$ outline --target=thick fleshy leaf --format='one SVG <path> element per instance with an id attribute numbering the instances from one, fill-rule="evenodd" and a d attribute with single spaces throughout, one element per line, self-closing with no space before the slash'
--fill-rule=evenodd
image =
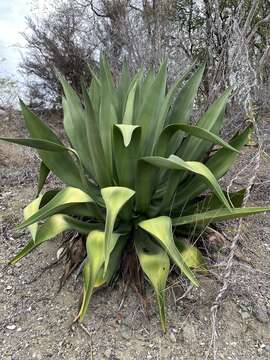
<path id="1" fill-rule="evenodd" d="M 83 320 L 89 305 L 90 299 L 92 295 L 95 285 L 105 260 L 104 253 L 105 255 L 105 233 L 102 231 L 95 230 L 90 232 L 88 236 L 86 241 L 87 257 L 87 262 L 84 267 L 83 272 L 84 291 L 82 304 L 78 316 L 80 321 L 84 321 Z M 110 246 L 109 253 L 110 254 L 118 241 L 120 234 L 112 233 Z"/>
<path id="2" fill-rule="evenodd" d="M 171 155 L 168 159 L 160 157 L 147 157 L 143 158 L 143 160 L 155 166 L 160 167 L 167 169 L 174 170 L 185 170 L 197 174 L 201 176 L 203 181 L 207 183 L 217 196 L 223 203 L 226 207 L 230 208 L 230 204 L 224 195 L 216 179 L 210 170 L 203 164 L 199 162 L 191 161 L 184 161 L 175 155 Z M 167 188 L 165 193 L 163 202 L 162 207 L 166 207 L 166 205 L 170 203 L 174 193 L 178 184 L 178 175 L 175 171 L 170 178 L 167 184 Z"/>
<path id="3" fill-rule="evenodd" d="M 103 166 L 107 166 L 111 175 L 113 172 L 113 164 L 112 143 L 112 139 L 113 125 L 117 123 L 117 115 L 114 100 L 109 86 L 104 85 L 101 89 L 101 100 L 99 112 L 99 130 L 102 144 L 104 151 L 106 162 Z"/>
<path id="4" fill-rule="evenodd" d="M 119 212 L 122 208 L 135 193 L 136 192 L 128 188 L 122 187 L 118 187 L 109 187 L 101 189 L 101 194 L 105 203 L 106 209 L 105 237 L 105 254 L 104 277 L 107 270 L 109 259 L 109 252 L 113 240 L 112 237 L 113 230 L 116 218 Z"/>
<path id="5" fill-rule="evenodd" d="M 184 72 L 173 84 L 166 95 L 166 96 L 161 106 L 156 125 L 155 135 L 153 143 L 153 150 L 161 133 L 164 127 L 168 114 L 168 113 L 177 90 L 178 90 L 179 86 L 186 78 L 190 73 L 195 64 L 194 62 L 192 65 L 188 66 L 186 70 Z"/>
<path id="6" fill-rule="evenodd" d="M 231 151 L 223 148 L 220 149 L 212 156 L 209 159 L 205 164 L 210 170 L 212 172 L 216 179 L 218 179 L 225 175 L 232 166 L 236 158 L 237 153 Z M 199 176 L 195 176 L 194 178 L 189 181 L 186 185 L 180 187 L 176 194 L 174 201 L 174 208 L 179 209 L 180 205 L 185 203 L 190 200 L 194 198 L 206 190 L 208 186 L 203 182 Z M 239 150 L 245 145 L 252 130 L 252 128 L 248 127 L 241 133 L 236 136 L 228 143 L 233 147 Z"/>
<path id="7" fill-rule="evenodd" d="M 190 118 L 194 101 L 196 97 L 199 86 L 201 82 L 205 67 L 204 64 L 195 72 L 180 91 L 175 101 L 170 114 L 168 118 L 167 124 L 175 124 L 180 123 L 184 124 L 188 122 Z M 170 149 L 169 153 L 174 154 L 176 150 L 179 146 L 183 138 L 183 134 L 176 134 L 172 138 L 170 142 L 169 149 Z"/>
<path id="8" fill-rule="evenodd" d="M 166 216 L 161 216 L 159 217 L 142 221 L 138 225 L 144 230 L 154 237 L 166 251 L 173 261 L 180 269 L 183 273 L 194 285 L 198 286 L 199 284 L 193 273 L 185 263 L 182 258 L 182 257 L 175 244 L 172 231 L 172 223 L 170 218 Z"/>
<path id="9" fill-rule="evenodd" d="M 137 233 L 135 239 L 135 246 L 138 257 L 143 271 L 147 276 L 155 291 L 156 296 L 158 304 L 159 311 L 162 328 L 165 334 L 167 327 L 165 307 L 165 289 L 168 276 L 170 268 L 170 263 L 169 258 L 165 250 L 161 246 L 150 240 L 148 236 L 141 231 Z"/>
<path id="10" fill-rule="evenodd" d="M 220 145 L 225 148 L 236 152 L 239 152 L 230 145 L 223 140 L 218 136 L 211 132 L 202 128 L 195 126 L 183 124 L 173 124 L 166 127 L 163 131 L 158 141 L 155 153 L 158 156 L 166 156 L 170 155 L 167 150 L 169 141 L 174 133 L 180 130 L 181 131 L 197 138 L 206 140 L 214 144 Z"/>
<path id="11" fill-rule="evenodd" d="M 74 161 L 69 153 L 65 151 L 57 152 L 52 153 L 44 150 L 37 150 L 42 160 L 46 165 L 57 177 L 63 181 L 68 185 L 78 187 L 82 189 L 84 188 L 81 178 L 80 173 Z M 45 140 L 58 144 L 64 146 L 50 128 L 46 125 L 35 115 L 28 109 L 21 100 L 21 107 L 25 122 L 31 137 L 36 139 Z"/>
<path id="12" fill-rule="evenodd" d="M 83 222 L 64 214 L 55 214 L 45 221 L 45 223 L 38 228 L 36 223 L 30 226 L 36 226 L 35 233 L 35 237 L 29 242 L 27 244 L 10 262 L 10 264 L 14 264 L 24 257 L 26 256 L 36 248 L 46 241 L 52 239 L 59 234 L 65 231 L 70 230 L 75 230 L 82 234 L 88 234 L 91 230 L 96 229 L 103 229 L 103 224 L 91 223 Z"/>
<path id="13" fill-rule="evenodd" d="M 57 152 L 66 151 L 70 151 L 71 149 L 64 146 L 47 140 L 32 138 L 27 139 L 21 138 L 0 138 L 0 140 L 17 144 L 42 150 Z"/>
<path id="14" fill-rule="evenodd" d="M 64 117 L 64 125 L 65 131 L 73 147 L 80 155 L 81 160 L 85 168 L 86 168 L 90 175 L 94 176 L 93 172 L 94 172 L 92 165 L 91 153 L 89 148 L 87 134 L 85 116 L 84 110 L 79 97 L 71 86 L 64 77 L 64 76 L 59 73 L 57 73 L 58 78 L 63 88 L 65 97 L 64 96 L 62 100 Z"/>
<path id="15" fill-rule="evenodd" d="M 26 227 L 37 222 L 46 218 L 71 206 L 78 204 L 85 203 L 89 203 L 93 202 L 92 198 L 87 194 L 80 189 L 71 187 L 67 187 L 58 193 L 45 205 L 16 228 L 21 229 Z"/>
<path id="16" fill-rule="evenodd" d="M 140 144 L 141 132 L 141 128 L 138 126 L 123 124 L 116 124 L 114 127 L 114 159 L 117 171 L 117 182 L 119 186 L 134 188 L 134 183 L 136 174 L 137 160 L 139 155 L 138 151 Z"/>
<path id="17" fill-rule="evenodd" d="M 95 112 L 91 101 L 84 86 L 83 87 L 83 93 L 85 108 L 85 115 L 86 119 L 85 119 L 87 135 L 88 143 L 91 155 L 91 159 L 94 173 L 96 180 L 101 187 L 108 186 L 111 184 L 112 178 L 111 180 L 112 175 L 109 168 L 107 166 L 101 165 L 106 163 L 105 155 L 102 144 L 98 123 L 98 119 Z"/>
<path id="18" fill-rule="evenodd" d="M 133 123 L 133 118 L 135 101 L 135 97 L 138 84 L 139 80 L 137 77 L 131 84 L 131 86 L 128 92 L 127 98 L 125 106 L 125 109 L 123 117 L 123 124 L 128 124 L 132 125 Z"/>
<path id="19" fill-rule="evenodd" d="M 118 118 L 123 119 L 124 114 L 126 107 L 126 101 L 129 93 L 130 81 L 130 77 L 129 73 L 128 64 L 126 60 L 124 60 L 122 68 L 121 76 L 120 77 L 117 90 L 117 94 L 119 101 L 119 111 Z"/>
<path id="20" fill-rule="evenodd" d="M 196 125 L 197 128 L 200 128 L 213 133 L 218 134 L 222 125 L 223 117 L 223 113 L 229 97 L 231 92 L 230 88 L 224 92 L 224 94 L 217 99 L 209 108 Z M 183 143 L 177 152 L 177 156 L 178 155 L 185 160 L 200 160 L 205 154 L 211 146 L 210 139 L 203 138 L 200 140 L 192 134 L 190 135 Z M 207 139 L 209 141 L 203 141 Z"/>
<path id="21" fill-rule="evenodd" d="M 140 213 L 145 213 L 147 210 L 151 201 L 152 197 L 155 187 L 154 185 L 157 180 L 156 174 L 158 173 L 158 170 L 151 164 L 141 159 L 140 159 L 137 166 L 136 181 L 135 187 L 136 191 L 136 211 Z"/>
<path id="22" fill-rule="evenodd" d="M 167 65 L 165 61 L 161 65 L 158 74 L 152 81 L 151 76 L 146 79 L 146 84 L 142 90 L 142 95 L 140 107 L 140 111 L 138 115 L 137 124 L 141 126 L 142 130 L 142 137 L 141 150 L 142 154 L 151 152 L 153 139 L 154 139 L 156 128 L 156 120 L 158 116 L 160 107 L 164 100 L 165 96 L 166 85 L 167 75 Z"/>
<path id="23" fill-rule="evenodd" d="M 172 219 L 173 226 L 177 226 L 194 223 L 203 224 L 213 223 L 221 221 L 226 220 L 234 219 L 248 216 L 253 215 L 270 211 L 270 207 L 248 207 L 246 208 L 234 208 L 229 210 L 224 208 L 222 209 L 216 209 L 201 213 L 197 213 Z"/>
<path id="24" fill-rule="evenodd" d="M 24 220 L 27 220 L 39 210 L 40 205 L 42 198 L 42 196 L 40 196 L 35 199 L 29 204 L 25 207 L 24 212 Z M 35 241 L 36 235 L 38 228 L 38 224 L 33 224 L 28 226 L 28 230 L 30 231 L 32 238 L 33 241 Z"/>
<path id="25" fill-rule="evenodd" d="M 38 180 L 38 186 L 37 195 L 38 197 L 43 188 L 45 184 L 47 178 L 50 172 L 50 170 L 45 164 L 43 161 L 41 161 L 39 173 Z"/>
<path id="26" fill-rule="evenodd" d="M 172 111 L 168 119 L 168 124 L 181 123 L 186 123 L 189 119 L 192 111 L 193 103 L 197 94 L 198 89 L 202 79 L 203 73 L 206 65 L 199 67 L 198 69 L 191 77 L 180 91 L 174 103 Z"/>

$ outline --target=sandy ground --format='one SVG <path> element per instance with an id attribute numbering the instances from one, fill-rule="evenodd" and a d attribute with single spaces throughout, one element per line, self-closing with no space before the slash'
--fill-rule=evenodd
<path id="1" fill-rule="evenodd" d="M 75 278 L 71 277 L 60 293 L 56 294 L 64 266 L 59 265 L 43 273 L 43 269 L 54 260 L 60 241 L 56 240 L 48 242 L 15 266 L 4 270 L 5 263 L 30 239 L 27 231 L 18 234 L 12 228 L 22 220 L 22 209 L 34 196 L 36 189 L 36 178 L 39 161 L 32 150 L 0 142 L 0 206 L 1 215 L 0 270 L 0 359 L 7 360 L 50 359 L 56 360 L 103 359 L 135 360 L 154 359 L 206 359 L 212 335 L 210 309 L 222 284 L 221 277 L 228 254 L 228 248 L 216 254 L 217 265 L 209 276 L 199 275 L 202 286 L 198 289 L 192 289 L 183 296 L 189 286 L 182 278 L 177 287 L 167 290 L 167 300 L 169 331 L 165 336 L 160 331 L 159 320 L 150 288 L 148 317 L 144 312 L 136 293 L 130 288 L 120 312 L 118 308 L 122 300 L 123 285 L 121 281 L 113 288 L 108 288 L 98 292 L 94 295 L 89 312 L 84 323 L 84 329 L 78 326 L 70 326 L 78 308 L 82 282 L 75 282 Z M 270 359 L 270 215 L 245 219 L 243 231 L 233 268 L 233 273 L 229 281 L 229 288 L 223 300 L 217 316 L 217 359 L 239 360 Z M 251 204 L 269 204 L 270 188 L 270 161 L 265 157 L 257 178 L 250 201 Z M 20 120 L 2 118 L 0 122 L 0 136 L 23 137 L 26 133 Z M 250 162 L 256 149 L 248 148 L 235 166 L 233 174 L 248 164 L 248 169 L 242 177 L 236 181 L 236 186 L 244 185 L 253 172 L 253 166 Z M 270 152 L 270 120 L 265 120 L 263 125 L 266 143 L 266 151 Z M 232 223 L 227 226 L 228 238 L 232 239 L 237 223 Z M 211 351 L 208 359 L 214 358 Z"/>

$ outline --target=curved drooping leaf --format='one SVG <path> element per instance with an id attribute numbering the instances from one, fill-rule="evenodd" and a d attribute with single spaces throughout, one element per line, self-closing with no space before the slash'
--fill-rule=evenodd
<path id="1" fill-rule="evenodd" d="M 207 183 L 209 187 L 213 190 L 216 195 L 223 203 L 227 208 L 230 208 L 230 204 L 224 195 L 216 179 L 213 174 L 203 163 L 192 161 L 185 161 L 175 155 L 171 155 L 168 159 L 160 157 L 144 157 L 143 160 L 155 166 L 164 168 L 172 170 L 184 170 L 200 175 L 203 181 Z M 171 175 L 167 183 L 166 189 L 162 206 L 164 208 L 170 203 L 174 193 L 178 184 L 178 176 L 177 172 L 171 173 Z"/>
<path id="2" fill-rule="evenodd" d="M 106 209 L 105 237 L 105 256 L 104 275 L 105 277 L 107 269 L 109 260 L 109 250 L 111 247 L 112 240 L 112 235 L 115 221 L 117 216 L 119 212 L 122 208 L 135 193 L 136 192 L 128 188 L 115 186 L 116 187 L 109 187 L 101 189 L 101 194 L 105 203 Z"/>
<path id="3" fill-rule="evenodd" d="M 165 128 L 161 134 L 158 142 L 156 147 L 155 154 L 158 156 L 165 156 L 170 155 L 167 151 L 169 141 L 174 133 L 180 130 L 181 131 L 200 139 L 204 139 L 214 144 L 222 145 L 221 146 L 232 151 L 239 152 L 238 150 L 234 148 L 223 140 L 220 137 L 209 131 L 199 127 L 185 124 L 171 124 Z"/>
<path id="4" fill-rule="evenodd" d="M 24 220 L 26 220 L 28 219 L 39 210 L 40 205 L 42 198 L 42 196 L 39 196 L 27 205 L 24 210 Z M 35 241 L 36 235 L 38 228 L 38 224 L 35 223 L 28 226 L 28 230 L 30 231 L 33 241 Z"/>
<path id="5" fill-rule="evenodd" d="M 46 165 L 57 177 L 63 181 L 68 185 L 78 187 L 82 189 L 85 187 L 82 183 L 80 173 L 74 161 L 69 153 L 65 151 L 57 152 L 52 153 L 44 150 L 37 150 L 42 160 Z M 41 120 L 28 109 L 22 101 L 20 101 L 23 116 L 27 127 L 31 137 L 36 139 L 45 140 L 61 145 L 63 145 L 57 137 L 50 128 L 45 125 Z"/>
<path id="6" fill-rule="evenodd" d="M 79 320 L 82 321 L 88 308 L 89 304 L 96 282 L 100 275 L 101 270 L 104 265 L 105 257 L 105 233 L 102 231 L 94 230 L 89 233 L 86 241 L 87 261 L 84 267 L 83 272 L 83 280 L 84 284 L 83 289 L 83 299 L 81 307 L 78 316 Z M 109 256 L 114 248 L 121 234 L 111 233 L 111 241 L 109 251 Z"/>
<path id="7" fill-rule="evenodd" d="M 172 230 L 172 223 L 170 218 L 166 216 L 161 216 L 159 217 L 142 221 L 138 224 L 142 229 L 154 237 L 166 251 L 171 258 L 174 262 L 180 269 L 187 278 L 196 286 L 200 285 L 192 272 L 185 263 L 174 242 Z"/>
<path id="8" fill-rule="evenodd" d="M 147 235 L 140 231 L 139 233 L 137 232 L 135 239 L 135 246 L 138 257 L 142 268 L 147 277 L 154 288 L 158 304 L 159 311 L 162 328 L 165 334 L 167 327 L 165 308 L 165 289 L 168 276 L 170 268 L 170 263 L 169 258 L 165 250 L 160 246 L 152 241 Z"/>
<path id="9" fill-rule="evenodd" d="M 18 226 L 17 225 L 17 230 L 24 228 L 36 222 L 44 219 L 71 206 L 78 204 L 85 203 L 89 203 L 93 202 L 92 198 L 87 194 L 80 189 L 71 187 L 67 187 L 59 192 L 45 205 L 34 214 Z"/>
<path id="10" fill-rule="evenodd" d="M 141 128 L 135 125 L 121 124 L 116 124 L 114 127 L 114 153 L 115 163 L 117 171 L 117 176 L 118 184 L 125 187 L 134 188 L 134 184 L 136 173 L 137 160 L 139 156 L 138 150 L 139 148 L 141 136 Z"/>
<path id="11" fill-rule="evenodd" d="M 192 109 L 193 104 L 196 97 L 199 86 L 201 82 L 205 67 L 205 65 L 198 68 L 198 69 L 185 84 L 183 88 L 180 91 L 178 95 L 175 100 L 172 110 L 168 117 L 167 123 L 168 125 L 173 124 L 181 123 L 183 124 L 187 123 L 191 115 Z M 181 143 L 183 138 L 183 134 L 175 134 L 172 138 L 169 145 L 169 149 L 170 149 L 169 153 L 173 155 Z"/>
<path id="12" fill-rule="evenodd" d="M 196 127 L 206 130 L 215 134 L 218 134 L 222 125 L 223 117 L 223 112 L 228 101 L 228 99 L 231 93 L 231 89 L 227 89 L 209 108 L 202 117 L 196 125 Z M 180 147 L 177 153 L 185 160 L 201 160 L 202 157 L 207 151 L 211 145 L 209 142 L 205 142 L 203 139 L 199 140 L 191 134 L 183 143 Z"/>
<path id="13" fill-rule="evenodd" d="M 30 226 L 35 226 L 35 235 L 31 241 L 27 243 L 27 244 L 10 262 L 10 264 L 14 264 L 34 250 L 35 248 L 39 246 L 46 241 L 51 239 L 63 232 L 69 230 L 75 230 L 82 234 L 88 234 L 91 230 L 95 229 L 99 229 L 103 228 L 103 225 L 95 223 L 89 223 L 78 220 L 64 214 L 55 214 L 45 221 L 45 223 L 38 228 L 36 223 Z"/>
<path id="14" fill-rule="evenodd" d="M 38 180 L 38 186 L 37 195 L 38 197 L 43 188 L 45 184 L 47 178 L 50 172 L 50 170 L 45 164 L 43 161 L 41 161 L 39 173 Z"/>
<path id="15" fill-rule="evenodd" d="M 205 164 L 212 172 L 216 179 L 218 179 L 225 175 L 235 161 L 237 154 L 229 150 L 222 148 L 209 158 L 209 159 Z M 200 194 L 207 189 L 207 185 L 201 181 L 201 179 L 198 175 L 193 178 L 185 185 L 180 187 L 177 191 L 174 201 L 174 206 L 176 209 L 180 207 L 180 205 L 185 203 L 190 200 L 191 200 Z M 253 128 L 248 127 L 241 133 L 235 136 L 229 143 L 230 145 L 238 150 L 240 150 L 246 143 Z"/>
<path id="16" fill-rule="evenodd" d="M 268 212 L 270 211 L 270 207 L 249 207 L 245 208 L 233 208 L 229 210 L 224 208 L 212 210 L 205 212 L 201 213 L 197 213 L 172 219 L 173 226 L 179 226 L 192 223 L 205 224 L 212 223 L 224 220 L 228 220 L 238 218 L 244 217 L 261 213 Z"/>
<path id="17" fill-rule="evenodd" d="M 60 144 L 58 144 L 54 142 L 46 140 L 34 138 L 27 138 L 29 139 L 21 138 L 0 138 L 0 140 L 17 144 L 42 150 L 51 151 L 55 152 L 68 151 L 73 150 L 71 149 L 66 147 Z"/>

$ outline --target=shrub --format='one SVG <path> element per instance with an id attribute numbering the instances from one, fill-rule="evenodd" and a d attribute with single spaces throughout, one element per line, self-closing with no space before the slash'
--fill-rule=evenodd
<path id="1" fill-rule="evenodd" d="M 171 265 L 175 264 L 196 287 L 199 283 L 192 269 L 200 264 L 201 255 L 198 250 L 185 240 L 186 236 L 196 224 L 196 231 L 202 232 L 208 224 L 267 211 L 269 208 L 241 208 L 245 190 L 229 194 L 223 192 L 217 180 L 230 169 L 237 155 L 249 138 L 251 126 L 236 134 L 228 144 L 218 136 L 221 128 L 226 104 L 230 95 L 230 90 L 226 90 L 208 109 L 194 127 L 188 124 L 194 100 L 204 72 L 204 66 L 199 67 L 194 73 L 189 69 L 167 90 L 166 62 L 162 63 L 157 74 L 150 70 L 145 76 L 141 70 L 131 79 L 125 65 L 118 85 L 114 84 L 107 62 L 103 57 L 98 75 L 93 73 L 90 87 L 82 86 L 81 100 L 62 75 L 58 74 L 63 90 L 64 127 L 71 146 L 65 146 L 47 126 L 21 102 L 22 111 L 31 139 L 2 139 L 11 142 L 36 148 L 41 159 L 41 164 L 37 198 L 28 205 L 24 211 L 25 220 L 16 229 L 29 228 L 33 239 L 9 262 L 14 264 L 44 242 L 67 230 L 74 230 L 82 235 L 87 253 L 83 269 L 83 298 L 78 317 L 79 321 L 83 320 L 94 289 L 109 282 L 122 265 L 129 267 L 136 262 L 155 290 L 163 330 L 166 331 L 166 324 L 164 292 Z M 39 195 L 50 170 L 67 186 L 60 190 L 56 188 Z M 213 144 L 218 145 L 217 149 L 213 151 Z"/>

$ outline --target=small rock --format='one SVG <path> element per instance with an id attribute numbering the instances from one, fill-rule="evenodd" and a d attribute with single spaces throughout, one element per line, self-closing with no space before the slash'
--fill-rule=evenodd
<path id="1" fill-rule="evenodd" d="M 245 311 L 241 311 L 240 313 L 243 320 L 246 320 L 250 318 L 250 314 L 249 313 Z"/>
<path id="2" fill-rule="evenodd" d="M 107 349 L 104 353 L 105 357 L 108 359 L 110 359 L 112 353 L 112 349 L 108 348 L 110 349 Z"/>
<path id="3" fill-rule="evenodd" d="M 9 330 L 15 330 L 16 329 L 16 325 L 14 324 L 9 324 L 11 325 L 7 325 L 6 328 Z"/>
<path id="4" fill-rule="evenodd" d="M 170 332 L 169 335 L 170 340 L 172 343 L 176 343 L 176 338 L 173 332 Z"/>
<path id="5" fill-rule="evenodd" d="M 120 329 L 120 332 L 123 339 L 128 340 L 130 340 L 132 337 L 132 332 L 131 330 L 127 325 L 123 324 L 122 325 Z"/>
<path id="6" fill-rule="evenodd" d="M 196 344 L 197 342 L 196 332 L 194 326 L 191 324 L 188 323 L 184 326 L 183 331 L 183 337 L 185 341 L 189 344 Z"/>
<path id="7" fill-rule="evenodd" d="M 19 326 L 17 329 L 17 332 L 21 332 L 22 330 L 21 326 L 20 328 Z"/>
<path id="8" fill-rule="evenodd" d="M 42 356 L 40 352 L 33 352 L 32 357 L 33 358 L 39 360 L 43 359 L 42 358 Z"/>
<path id="9" fill-rule="evenodd" d="M 269 353 L 270 353 L 270 344 L 266 344 L 268 345 L 265 345 L 263 349 L 265 349 L 263 350 Z"/>
<path id="10" fill-rule="evenodd" d="M 261 306 L 255 305 L 253 309 L 253 313 L 256 319 L 262 323 L 267 323 L 269 320 L 267 309 L 265 306 Z"/>
<path id="11" fill-rule="evenodd" d="M 12 286 L 8 285 L 6 288 L 6 290 L 11 290 L 12 288 Z"/>

